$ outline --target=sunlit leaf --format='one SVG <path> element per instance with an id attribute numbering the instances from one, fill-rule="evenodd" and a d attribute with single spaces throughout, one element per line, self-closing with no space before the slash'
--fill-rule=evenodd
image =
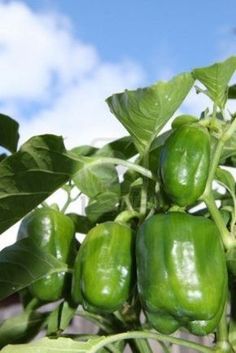
<path id="1" fill-rule="evenodd" d="M 8 344 L 17 342 L 19 343 L 23 341 L 27 341 L 33 338 L 37 334 L 45 320 L 48 315 L 42 313 L 30 311 L 25 311 L 16 316 L 11 317 L 3 322 L 0 326 L 0 348 Z"/>
<path id="2" fill-rule="evenodd" d="M 236 56 L 233 56 L 223 62 L 217 63 L 207 67 L 199 68 L 193 70 L 193 74 L 195 78 L 201 82 L 207 89 L 207 94 L 220 108 L 224 108 L 226 102 L 228 97 L 228 84 L 230 80 L 236 69 Z"/>
<path id="3" fill-rule="evenodd" d="M 143 153 L 148 150 L 152 142 L 162 128 L 178 108 L 190 90 L 194 82 L 192 75 L 188 73 L 184 73 L 177 76 L 167 82 L 160 82 L 148 87 L 131 91 L 127 90 L 122 93 L 115 94 L 108 98 L 107 101 L 111 111 L 124 126 L 130 134 L 139 152 Z"/>
<path id="4" fill-rule="evenodd" d="M 92 162 L 84 163 L 84 164 L 73 177 L 74 182 L 81 192 L 90 197 L 94 197 L 104 192 L 111 191 L 119 195 L 120 189 L 117 171 L 113 165 L 109 164 L 97 164 Z"/>
<path id="5" fill-rule="evenodd" d="M 107 191 L 100 194 L 93 198 L 92 199 L 89 204 L 86 208 L 86 213 L 88 217 L 91 222 L 96 222 L 102 215 L 115 209 L 119 201 L 119 196 L 115 193 Z"/>
<path id="6" fill-rule="evenodd" d="M 84 342 L 80 341 L 76 341 L 69 338 L 62 338 L 54 339 L 44 338 L 40 340 L 33 342 L 29 344 L 15 345 L 10 345 L 3 348 L 2 353 L 54 353 L 52 352 L 61 353 L 93 353 L 97 351 L 93 349 L 105 338 L 102 335 L 101 337 L 97 337 L 89 339 L 89 340 Z"/>
<path id="7" fill-rule="evenodd" d="M 19 151 L 4 159 L 0 164 L 0 233 L 15 223 L 44 200 L 67 181 L 74 170 L 75 162 L 67 156 L 62 138 L 52 135 L 34 136 L 22 146 Z"/>

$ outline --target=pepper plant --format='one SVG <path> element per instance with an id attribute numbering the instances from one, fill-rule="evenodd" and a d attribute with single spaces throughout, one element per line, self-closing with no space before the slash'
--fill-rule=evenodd
<path id="1" fill-rule="evenodd" d="M 0 344 L 2 353 L 65 353 L 100 352 L 123 353 L 127 347 L 134 353 L 154 353 L 152 341 L 156 341 L 160 351 L 169 352 L 177 345 L 204 353 L 236 353 L 236 201 L 234 176 L 236 165 L 236 114 L 228 109 L 229 99 L 236 99 L 236 89 L 230 82 L 236 70 L 236 57 L 231 57 L 225 61 L 178 75 L 166 82 L 158 82 L 148 87 L 114 94 L 106 100 L 112 113 L 128 131 L 129 135 L 98 148 L 91 146 L 77 146 L 71 150 L 66 150 L 61 137 L 53 135 L 34 136 L 18 149 L 19 127 L 16 121 L 5 115 L 0 115 L 0 143 L 2 147 L 0 158 L 0 233 L 21 220 L 16 243 L 0 251 L 0 300 L 15 294 L 20 303 L 21 313 L 2 322 L 0 328 Z M 209 97 L 209 105 L 196 116 L 179 109 L 191 89 Z M 96 334 L 71 331 L 71 324 L 78 315 L 91 322 L 98 328 Z M 49 205 L 45 199 L 61 187 L 68 197 L 64 206 Z M 68 212 L 68 206 L 73 202 L 75 207 L 85 194 L 88 201 L 84 214 Z M 209 345 L 197 343 L 193 336 L 209 336 Z M 189 339 L 182 339 L 178 332 L 190 332 Z M 76 232 L 84 235 L 84 241 L 76 241 Z"/>

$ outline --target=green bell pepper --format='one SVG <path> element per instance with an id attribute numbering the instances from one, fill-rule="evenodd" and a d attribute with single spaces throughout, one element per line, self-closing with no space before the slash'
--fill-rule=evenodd
<path id="1" fill-rule="evenodd" d="M 194 123 L 198 122 L 198 118 L 194 116 L 190 115 L 179 115 L 181 116 L 177 116 L 173 121 L 171 125 L 172 129 L 175 129 L 181 127 L 183 125 Z"/>
<path id="2" fill-rule="evenodd" d="M 165 214 L 156 214 L 143 223 L 137 235 L 136 253 L 137 265 L 138 290 L 144 310 L 150 323 L 161 333 L 169 334 L 181 327 L 185 327 L 192 333 L 199 335 L 205 335 L 213 331 L 219 323 L 226 300 L 227 290 L 227 270 L 225 256 L 218 229 L 212 221 L 201 216 L 195 216 L 178 212 L 172 212 Z"/>
<path id="3" fill-rule="evenodd" d="M 59 260 L 71 266 L 72 266 L 76 251 L 75 231 L 73 221 L 68 217 L 62 213 L 52 208 L 47 207 L 39 208 L 33 211 L 22 220 L 18 233 L 18 240 L 27 237 L 31 237 L 35 244 L 44 251 L 54 256 Z M 65 293 L 68 276 L 64 272 L 47 275 L 43 278 L 36 281 L 29 287 L 29 289 L 32 295 L 42 301 L 55 301 L 62 297 Z"/>
<path id="4" fill-rule="evenodd" d="M 171 200 L 174 203 L 180 206 L 185 206 L 190 205 L 197 201 L 204 192 L 209 171 L 210 159 L 210 137 L 207 129 L 196 124 L 184 124 L 174 130 L 172 134 L 167 139 L 161 151 L 160 162 L 160 174 L 164 190 Z"/>
<path id="5" fill-rule="evenodd" d="M 115 222 L 105 222 L 91 229 L 80 247 L 75 261 L 74 274 L 72 281 L 72 297 L 75 303 L 82 303 L 85 309 L 89 311 L 104 312 L 112 312 L 120 308 L 126 301 L 129 297 L 133 282 L 134 266 L 134 260 L 135 256 L 134 251 L 134 236 L 131 229 L 126 225 Z"/>

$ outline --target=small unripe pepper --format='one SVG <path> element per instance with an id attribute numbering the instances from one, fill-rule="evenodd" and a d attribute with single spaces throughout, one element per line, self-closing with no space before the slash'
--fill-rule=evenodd
<path id="1" fill-rule="evenodd" d="M 74 274 L 72 282 L 72 297 L 76 303 L 82 303 L 85 309 L 90 311 L 105 312 L 112 312 L 120 308 L 126 302 L 129 297 L 133 282 L 134 268 L 134 236 L 129 226 L 115 222 L 105 222 L 91 229 L 79 249 L 74 268 Z"/>
<path id="2" fill-rule="evenodd" d="M 197 124 L 187 124 L 181 126 L 174 130 L 172 134 L 167 139 L 161 151 L 160 160 L 160 174 L 164 189 L 166 193 L 172 201 L 174 203 L 180 206 L 185 206 L 190 205 L 197 201 L 204 192 L 209 172 L 210 158 L 210 136 L 206 128 L 202 127 Z"/>
<path id="3" fill-rule="evenodd" d="M 39 208 L 33 211 L 22 220 L 18 233 L 18 240 L 22 239 L 29 236 L 39 248 L 48 253 L 54 256 L 59 260 L 71 266 L 73 264 L 76 248 L 75 231 L 73 221 L 67 216 L 55 209 L 47 207 Z M 65 272 L 50 274 L 32 283 L 29 289 L 32 295 L 42 301 L 54 301 L 60 299 L 65 293 L 67 285 L 67 277 Z"/>

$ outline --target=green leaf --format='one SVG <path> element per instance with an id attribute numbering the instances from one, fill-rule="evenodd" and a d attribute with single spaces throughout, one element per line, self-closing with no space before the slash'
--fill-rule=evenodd
<path id="1" fill-rule="evenodd" d="M 51 194 L 65 183 L 74 172 L 75 162 L 67 156 L 62 137 L 51 135 L 34 136 L 24 144 L 19 151 L 4 159 L 0 164 L 0 234 L 15 223 L 31 210 L 43 201 Z"/>
<path id="2" fill-rule="evenodd" d="M 78 146 L 74 148 L 67 152 L 71 155 L 76 157 L 79 156 L 91 156 L 95 154 L 98 150 L 98 149 L 92 146 L 86 145 L 81 145 L 83 146 Z"/>
<path id="3" fill-rule="evenodd" d="M 216 173 L 215 177 L 218 182 L 228 191 L 232 199 L 233 203 L 232 212 L 231 229 L 233 229 L 235 221 L 236 200 L 235 187 L 235 180 L 232 174 L 228 171 L 219 167 L 218 167 L 216 171 Z"/>
<path id="4" fill-rule="evenodd" d="M 89 204 L 86 208 L 86 213 L 88 217 L 91 222 L 96 222 L 102 215 L 111 211 L 115 210 L 116 207 L 119 201 L 119 196 L 115 193 L 107 191 L 100 194 L 90 200 Z"/>
<path id="5" fill-rule="evenodd" d="M 228 171 L 219 167 L 218 167 L 216 171 L 216 173 L 215 177 L 218 182 L 226 188 L 230 194 L 234 202 L 235 207 L 236 206 L 236 202 L 235 187 L 235 180 L 232 174 Z"/>
<path id="6" fill-rule="evenodd" d="M 140 153 L 143 153 L 148 150 L 153 140 L 178 108 L 190 90 L 194 82 L 192 75 L 188 73 L 184 73 L 177 76 L 167 82 L 160 82 L 148 87 L 132 91 L 127 90 L 122 93 L 114 94 L 106 100 L 109 106 L 111 111 L 124 126 L 128 131 L 132 137 L 135 145 Z"/>
<path id="7" fill-rule="evenodd" d="M 219 167 L 218 167 L 216 171 L 216 180 L 217 180 L 226 187 L 229 192 L 234 196 L 235 194 L 235 181 L 233 175 L 228 171 Z"/>
<path id="8" fill-rule="evenodd" d="M 17 146 L 19 138 L 19 134 L 18 130 L 19 128 L 19 124 L 13 119 L 6 115 L 2 114 L 0 114 L 0 145 L 8 150 L 13 153 L 17 150 Z"/>
<path id="9" fill-rule="evenodd" d="M 236 99 L 236 84 L 233 85 L 228 88 L 228 99 Z"/>
<path id="10" fill-rule="evenodd" d="M 135 171 L 131 170 L 127 170 L 124 174 L 123 176 L 123 180 L 121 184 L 121 191 L 122 195 L 126 195 L 129 194 L 132 188 L 136 188 L 140 189 L 142 187 L 143 183 L 143 181 L 139 174 Z"/>
<path id="11" fill-rule="evenodd" d="M 103 146 L 103 147 L 96 151 L 95 155 L 98 156 L 112 157 L 114 158 L 129 159 L 134 156 L 138 153 L 137 149 L 136 149 L 132 139 L 131 136 L 126 136 L 111 142 Z"/>
<path id="12" fill-rule="evenodd" d="M 216 63 L 212 65 L 207 67 L 199 68 L 193 70 L 193 76 L 203 84 L 207 89 L 207 94 L 219 108 L 224 108 L 226 102 L 228 97 L 228 84 L 230 80 L 236 69 L 236 57 L 233 56 L 221 63 Z"/>
<path id="13" fill-rule="evenodd" d="M 92 198 L 97 196 L 98 194 L 109 191 L 118 194 L 120 193 L 120 189 L 117 171 L 113 165 L 109 164 L 98 164 L 94 163 L 93 164 L 94 160 L 90 160 L 92 161 L 85 162 L 82 166 L 72 178 L 75 184 L 79 189 L 83 193 L 88 196 Z"/>
<path id="14" fill-rule="evenodd" d="M 76 341 L 69 338 L 62 338 L 54 339 L 44 338 L 33 342 L 29 344 L 15 345 L 9 345 L 2 349 L 2 353 L 54 353 L 52 352 L 61 353 L 92 353 L 96 352 L 96 347 L 104 338 L 102 335 L 101 337 L 97 337 L 89 339 L 89 340 L 84 342 L 80 341 Z"/>
<path id="15" fill-rule="evenodd" d="M 1 300 L 16 292 L 29 285 L 38 279 L 48 274 L 51 274 L 57 272 L 62 272 L 67 270 L 67 266 L 58 260 L 53 256 L 42 251 L 34 244 L 30 238 L 25 238 L 8 247 L 4 248 L 0 253 L 0 300 Z"/>
<path id="16" fill-rule="evenodd" d="M 236 132 L 230 137 L 232 138 L 228 139 L 224 145 L 221 157 L 221 160 L 224 160 L 232 156 L 236 156 Z"/>
<path id="17" fill-rule="evenodd" d="M 89 231 L 95 224 L 89 220 L 86 216 L 73 213 L 70 213 L 66 215 L 69 216 L 72 220 L 74 223 L 75 227 L 75 231 L 78 233 L 87 234 Z"/>
<path id="18" fill-rule="evenodd" d="M 112 157 L 116 158 L 129 159 L 138 153 L 136 149 L 132 140 L 131 136 L 126 136 L 110 142 L 106 144 L 100 148 L 96 148 L 92 146 L 85 145 L 76 147 L 69 151 L 70 154 L 75 157 L 81 156 Z"/>
<path id="19" fill-rule="evenodd" d="M 30 311 L 26 311 L 16 316 L 10 318 L 2 322 L 0 329 L 0 348 L 1 348 L 8 344 L 13 343 L 18 343 L 32 339 L 39 331 L 47 316 L 44 312 L 44 314 Z"/>

